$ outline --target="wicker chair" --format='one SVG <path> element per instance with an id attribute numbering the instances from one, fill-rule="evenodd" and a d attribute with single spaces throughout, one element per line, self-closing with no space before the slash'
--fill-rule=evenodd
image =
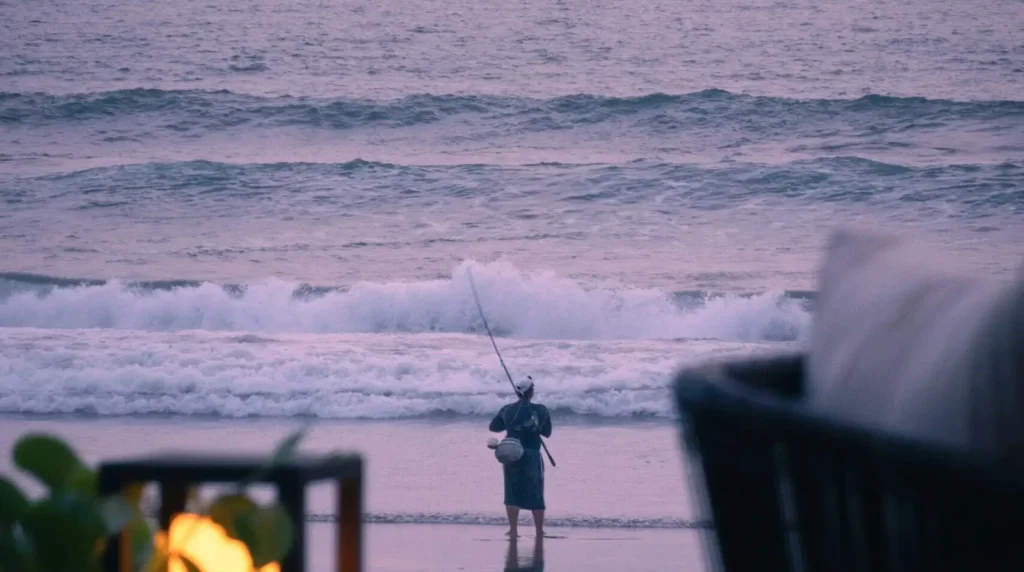
<path id="1" fill-rule="evenodd" d="M 692 476 L 690 480 L 715 526 L 708 552 L 711 568 L 730 572 L 807 571 L 1024 571 L 1024 481 L 1022 474 L 958 453 L 845 424 L 817 415 L 801 402 L 804 356 L 795 354 L 708 365 L 680 371 L 674 381 L 674 392 Z"/>

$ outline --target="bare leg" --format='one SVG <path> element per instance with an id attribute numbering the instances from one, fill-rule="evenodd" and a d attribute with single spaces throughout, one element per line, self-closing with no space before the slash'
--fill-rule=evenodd
<path id="1" fill-rule="evenodd" d="M 505 505 L 510 528 L 508 535 L 514 538 L 518 536 L 518 523 L 519 507 Z"/>
<path id="2" fill-rule="evenodd" d="M 543 525 L 545 510 L 533 510 L 532 513 L 535 523 L 536 531 L 536 535 L 538 538 L 543 536 Z"/>

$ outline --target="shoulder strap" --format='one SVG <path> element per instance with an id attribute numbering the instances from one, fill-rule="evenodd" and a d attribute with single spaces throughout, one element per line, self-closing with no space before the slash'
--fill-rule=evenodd
<path id="1" fill-rule="evenodd" d="M 503 412 L 503 418 L 505 421 L 507 428 L 519 430 L 519 425 L 513 427 L 512 423 L 516 420 L 523 405 L 523 401 L 519 401 L 513 409 L 512 404 L 504 405 Z M 508 411 L 515 409 L 510 418 L 507 414 Z M 532 403 L 526 403 L 530 407 L 530 411 L 534 411 Z"/>

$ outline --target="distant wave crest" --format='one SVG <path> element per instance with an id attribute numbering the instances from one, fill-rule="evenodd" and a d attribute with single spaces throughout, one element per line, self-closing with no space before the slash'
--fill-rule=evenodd
<path id="1" fill-rule="evenodd" d="M 888 116 L 902 119 L 981 118 L 993 119 L 1024 115 L 1024 101 L 990 101 L 968 102 L 872 94 L 853 99 L 793 99 L 739 94 L 713 89 L 686 94 L 657 93 L 634 97 L 613 97 L 590 94 L 576 94 L 546 99 L 500 96 L 420 94 L 393 100 L 374 100 L 345 98 L 263 97 L 225 91 L 130 89 L 105 92 L 64 95 L 0 92 L 0 123 L 21 124 L 104 120 L 147 115 L 159 116 L 164 127 L 180 130 L 224 128 L 248 124 L 295 125 L 329 129 L 348 129 L 373 125 L 400 127 L 438 122 L 450 117 L 466 115 L 487 116 L 531 131 L 569 128 L 575 125 L 600 122 L 645 113 L 661 127 L 703 123 L 725 115 L 738 120 L 775 117 L 829 116 L 869 114 L 874 118 Z"/>
<path id="2" fill-rule="evenodd" d="M 318 207 L 367 208 L 385 201 L 410 206 L 441 197 L 464 198 L 468 195 L 490 196 L 494 188 L 530 184 L 543 175 L 551 201 L 573 203 L 587 202 L 634 203 L 651 198 L 666 207 L 716 209 L 754 199 L 783 200 L 803 199 L 844 203 L 911 203 L 915 208 L 900 211 L 910 217 L 932 218 L 937 213 L 916 209 L 923 202 L 942 212 L 944 204 L 961 207 L 944 214 L 966 217 L 990 214 L 1006 207 L 1024 208 L 1024 194 L 1017 188 L 1024 169 L 1024 162 L 914 166 L 844 155 L 837 155 L 768 165 L 736 162 L 711 168 L 695 165 L 657 161 L 639 161 L 621 164 L 578 164 L 552 163 L 512 166 L 469 164 L 441 165 L 407 165 L 358 159 L 335 163 L 294 162 L 234 163 L 207 161 L 156 162 L 92 168 L 36 177 L 40 193 L 62 192 L 78 198 L 76 209 L 146 209 L 168 196 L 214 209 L 225 209 L 219 201 L 227 197 L 247 200 L 287 190 L 292 201 L 312 201 Z M 322 193 L 324 180 L 347 188 L 345 193 Z M 43 201 L 45 197 L 25 191 L 22 200 Z M 471 181 L 467 184 L 452 184 L 451 180 Z"/>

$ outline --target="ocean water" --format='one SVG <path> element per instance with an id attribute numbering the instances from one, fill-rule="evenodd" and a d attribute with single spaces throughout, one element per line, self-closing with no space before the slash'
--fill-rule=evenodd
<path id="1" fill-rule="evenodd" d="M 567 462 L 560 486 L 588 477 L 599 492 L 620 480 L 661 483 L 676 454 L 667 381 L 682 364 L 799 348 L 809 335 L 821 247 L 838 224 L 906 231 L 989 275 L 1010 277 L 1024 258 L 1024 5 L 1015 0 L 973 3 L 867 0 L 835 5 L 807 1 L 443 1 L 267 1 L 242 5 L 199 0 L 144 3 L 109 0 L 0 2 L 0 415 L 100 427 L 86 444 L 96 457 L 119 449 L 108 425 L 202 426 L 207 436 L 262 422 L 290 425 L 313 421 L 370 435 L 394 425 L 394 440 L 365 439 L 370 462 L 398 448 L 410 466 L 437 460 L 413 435 L 438 429 L 479 449 L 485 437 L 474 431 L 511 395 L 468 288 L 471 270 L 509 369 L 536 378 L 539 397 L 585 451 L 587 440 L 643 442 L 631 432 L 658 427 L 657 447 L 626 447 L 600 476 Z M 672 503 L 683 485 L 656 488 L 666 501 L 602 503 L 608 494 L 570 493 L 551 509 L 569 524 L 686 525 L 689 509 Z M 387 505 L 400 523 L 429 512 L 431 521 L 482 522 L 501 507 L 475 508 L 453 500 L 467 487 L 494 484 L 412 475 L 405 488 L 449 487 L 446 506 Z"/>

